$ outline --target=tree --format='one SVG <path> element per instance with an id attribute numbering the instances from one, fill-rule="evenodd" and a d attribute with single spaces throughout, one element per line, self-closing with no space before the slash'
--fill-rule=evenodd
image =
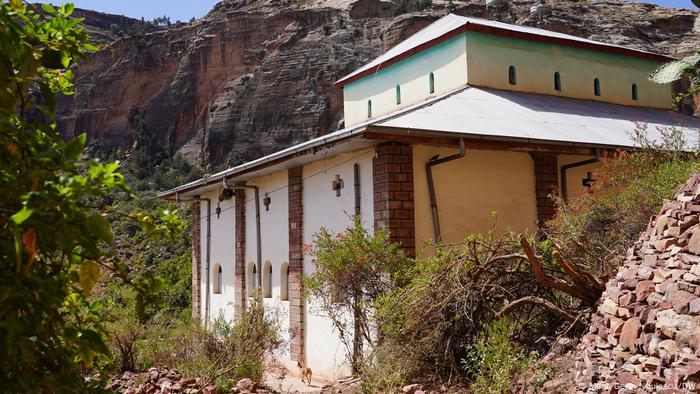
<path id="1" fill-rule="evenodd" d="M 316 271 L 304 279 L 304 288 L 307 295 L 317 301 L 319 310 L 329 317 L 348 351 L 352 368 L 354 373 L 361 373 L 364 362 L 363 344 L 373 345 L 374 341 L 372 328 L 375 323 L 373 316 L 375 309 L 375 302 L 392 288 L 412 259 L 405 257 L 399 245 L 389 242 L 389 232 L 385 229 L 379 229 L 371 236 L 357 217 L 353 226 L 348 228 L 345 233 L 336 235 L 324 228 L 316 236 L 312 254 L 315 258 Z"/>
<path id="2" fill-rule="evenodd" d="M 126 213 L 115 212 L 108 203 L 116 194 L 131 195 L 118 170 L 118 163 L 102 163 L 82 158 L 87 135 L 82 134 L 67 142 L 61 139 L 54 122 L 56 94 L 73 94 L 71 66 L 97 48 L 89 44 L 87 35 L 79 24 L 81 20 L 71 18 L 74 7 L 69 3 L 57 9 L 45 3 L 41 14 L 19 0 L 0 3 L 0 150 L 0 191 L 0 306 L 0 373 L 3 389 L 9 392 L 88 392 L 92 383 L 86 383 L 80 372 L 108 350 L 103 342 L 106 333 L 95 302 L 91 302 L 90 293 L 102 271 L 107 270 L 137 290 L 137 305 L 140 311 L 161 282 L 157 278 L 148 276 L 135 280 L 128 275 L 126 267 L 118 262 L 112 263 L 105 259 L 105 252 L 113 239 L 109 218 Z M 162 211 L 160 217 L 142 213 L 133 214 L 133 219 L 155 234 L 166 229 L 172 234 L 180 225 L 170 211 Z"/>

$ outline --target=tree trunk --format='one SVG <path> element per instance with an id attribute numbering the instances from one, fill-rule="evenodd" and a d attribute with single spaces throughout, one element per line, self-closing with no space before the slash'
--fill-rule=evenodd
<path id="1" fill-rule="evenodd" d="M 359 376 L 361 367 L 363 346 L 362 323 L 362 295 L 361 290 L 355 289 L 353 299 L 353 312 L 354 330 L 352 363 L 352 373 Z"/>

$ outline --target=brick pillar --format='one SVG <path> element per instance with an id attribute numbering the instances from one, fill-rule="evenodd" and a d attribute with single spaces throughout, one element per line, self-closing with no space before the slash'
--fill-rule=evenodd
<path id="1" fill-rule="evenodd" d="M 246 263 L 245 259 L 246 243 L 246 230 L 245 207 L 245 190 L 236 190 L 235 198 L 234 202 L 235 206 L 235 263 L 234 304 L 234 312 L 236 317 L 242 316 L 241 315 L 246 303 L 247 293 L 245 275 L 245 269 Z"/>
<path id="2" fill-rule="evenodd" d="M 290 344 L 291 359 L 295 361 L 305 361 L 305 308 L 302 296 L 303 256 L 303 186 L 302 167 L 296 167 L 288 170 L 289 247 L 289 310 L 291 339 Z"/>
<path id="3" fill-rule="evenodd" d="M 192 233 L 191 237 L 192 247 L 192 316 L 197 321 L 201 321 L 202 318 L 201 313 L 201 214 L 200 201 L 194 201 L 192 205 Z"/>
<path id="4" fill-rule="evenodd" d="M 390 240 L 400 244 L 408 255 L 415 256 L 415 227 L 412 146 L 399 143 L 385 143 L 377 146 L 375 150 L 376 154 L 373 163 L 374 207 L 374 223 L 375 229 L 386 228 L 390 231 Z"/>
<path id="5" fill-rule="evenodd" d="M 553 191 L 556 193 L 559 189 L 558 166 L 557 154 L 553 153 L 530 152 L 534 164 L 535 180 L 536 204 L 538 224 L 540 227 L 547 221 L 553 218 L 556 212 L 555 202 L 550 197 Z"/>

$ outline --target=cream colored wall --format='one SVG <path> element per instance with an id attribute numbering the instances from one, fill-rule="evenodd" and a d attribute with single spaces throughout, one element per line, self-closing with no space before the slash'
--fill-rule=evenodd
<path id="1" fill-rule="evenodd" d="M 538 93 L 608 102 L 626 105 L 662 108 L 670 108 L 672 104 L 672 92 L 670 84 L 660 85 L 649 82 L 648 75 L 660 64 L 649 60 L 588 50 L 503 37 L 475 32 L 468 32 L 466 37 L 468 52 L 468 81 L 470 85 L 491 87 L 499 89 Z M 517 85 L 510 85 L 508 81 L 508 70 L 511 65 L 516 68 Z M 554 74 L 557 70 L 560 74 L 562 90 L 557 92 L 554 88 Z M 594 96 L 594 78 L 599 78 L 601 85 L 601 97 Z M 639 101 L 632 100 L 632 83 L 638 84 Z"/>
<path id="2" fill-rule="evenodd" d="M 587 177 L 589 171 L 593 172 L 594 180 L 596 176 L 595 171 L 600 165 L 600 163 L 595 163 L 577 167 L 567 170 L 567 193 L 569 198 L 588 193 L 588 188 L 582 185 L 582 180 Z M 559 184 L 562 185 L 561 174 L 561 166 L 590 159 L 591 159 L 595 156 L 567 155 L 558 155 L 559 180 Z"/>
<path id="3" fill-rule="evenodd" d="M 304 215 L 303 230 L 304 244 L 309 246 L 314 242 L 315 236 L 323 227 L 334 233 L 341 233 L 352 224 L 355 204 L 353 180 L 354 174 L 353 164 L 358 163 L 360 167 L 361 217 L 362 223 L 367 229 L 372 230 L 374 217 L 373 208 L 373 177 L 372 160 L 374 156 L 374 149 L 369 149 L 314 162 L 303 167 L 303 195 Z M 305 343 L 307 364 L 311 367 L 315 375 L 333 378 L 346 375 L 350 372 L 346 356 L 346 351 L 331 323 L 313 304 L 307 301 L 306 308 L 306 322 Z M 344 187 L 339 198 L 331 188 L 331 184 L 337 174 L 344 180 Z M 316 268 L 311 255 L 304 253 L 304 271 L 306 275 L 312 274 Z"/>
<path id="4" fill-rule="evenodd" d="M 536 231 L 536 205 L 533 161 L 528 153 L 482 150 L 468 150 L 465 157 L 433 167 L 433 175 L 436 192 L 443 242 L 450 243 L 463 241 L 466 236 L 472 233 L 483 233 L 489 230 L 493 223 L 491 212 L 495 211 L 498 215 L 498 231 Z M 425 165 L 434 154 L 444 157 L 455 153 L 455 149 L 441 148 L 422 145 L 414 145 L 413 153 L 416 237 L 418 251 L 428 241 L 433 239 L 433 228 Z"/>
<path id="5" fill-rule="evenodd" d="M 367 101 L 372 99 L 372 114 L 373 118 L 395 111 L 403 107 L 417 103 L 431 97 L 429 90 L 429 74 L 433 71 L 435 83 L 435 92 L 432 96 L 440 95 L 463 87 L 466 83 L 467 69 L 465 39 L 464 34 L 437 45 L 367 77 L 343 86 L 344 102 L 344 114 L 346 126 L 351 126 L 367 120 Z M 395 90 L 396 85 L 401 85 L 401 104 L 397 106 Z"/>

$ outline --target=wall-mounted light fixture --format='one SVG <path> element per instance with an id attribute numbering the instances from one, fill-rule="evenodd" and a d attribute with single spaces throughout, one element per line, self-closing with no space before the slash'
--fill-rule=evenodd
<path id="1" fill-rule="evenodd" d="M 267 211 L 269 211 L 269 206 L 271 202 L 271 199 L 268 194 L 269 193 L 265 193 L 263 200 L 263 203 L 265 207 L 266 212 Z"/>
<path id="2" fill-rule="evenodd" d="M 341 196 L 341 189 L 344 188 L 344 182 L 340 175 L 336 175 L 334 180 L 332 182 L 332 190 L 335 190 L 337 198 Z"/>

